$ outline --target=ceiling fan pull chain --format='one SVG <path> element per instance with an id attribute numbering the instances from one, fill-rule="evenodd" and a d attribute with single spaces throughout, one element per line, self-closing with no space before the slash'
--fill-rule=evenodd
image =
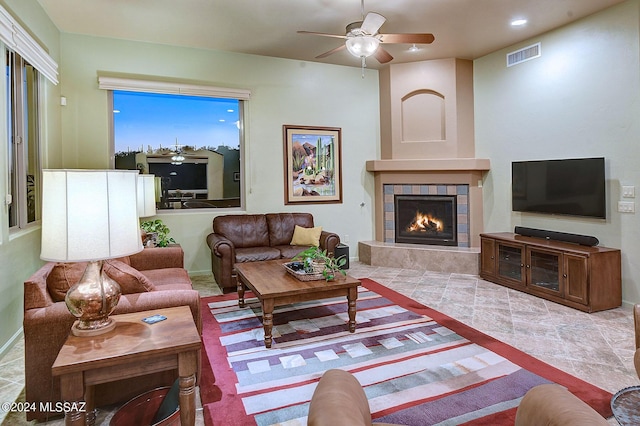
<path id="1" fill-rule="evenodd" d="M 361 78 L 364 79 L 365 77 L 364 70 L 366 67 L 366 59 L 363 55 L 361 58 Z"/>

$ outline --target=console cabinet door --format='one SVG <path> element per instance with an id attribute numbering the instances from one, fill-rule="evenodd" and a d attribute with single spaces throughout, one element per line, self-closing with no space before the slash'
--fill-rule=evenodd
<path id="1" fill-rule="evenodd" d="M 496 241 L 496 278 L 502 283 L 514 287 L 525 287 L 524 261 L 525 251 L 525 246 L 521 244 Z"/>
<path id="2" fill-rule="evenodd" d="M 484 276 L 493 277 L 495 274 L 495 254 L 496 256 L 495 248 L 495 240 L 486 238 L 481 238 L 481 276 L 486 277 Z"/>
<path id="3" fill-rule="evenodd" d="M 564 253 L 563 257 L 564 259 L 564 271 L 563 278 L 565 282 L 565 299 L 586 305 L 589 305 L 588 290 L 589 275 L 588 270 L 588 257 L 576 254 Z"/>
<path id="4" fill-rule="evenodd" d="M 527 249 L 526 263 L 527 285 L 532 292 L 536 292 L 549 294 L 563 298 L 564 291 L 563 272 L 562 273 L 563 263 L 563 253 L 559 251 L 548 250 L 529 247 Z"/>

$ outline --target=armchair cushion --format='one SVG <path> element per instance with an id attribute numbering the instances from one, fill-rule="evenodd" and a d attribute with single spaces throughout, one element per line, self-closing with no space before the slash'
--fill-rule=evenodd
<path id="1" fill-rule="evenodd" d="M 322 232 L 322 227 L 305 228 L 297 225 L 295 225 L 293 236 L 290 245 L 302 245 L 319 246 L 320 240 L 320 236 Z"/>

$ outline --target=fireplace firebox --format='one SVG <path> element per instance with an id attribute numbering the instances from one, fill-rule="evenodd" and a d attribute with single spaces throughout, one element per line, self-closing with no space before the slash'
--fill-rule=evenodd
<path id="1" fill-rule="evenodd" d="M 395 242 L 400 243 L 434 245 L 457 246 L 457 208 L 455 195 L 394 195 L 395 227 Z"/>

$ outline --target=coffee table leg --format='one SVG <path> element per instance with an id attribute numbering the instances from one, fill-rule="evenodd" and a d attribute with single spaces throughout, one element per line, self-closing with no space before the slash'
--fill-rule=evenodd
<path id="1" fill-rule="evenodd" d="M 357 287 L 349 288 L 347 296 L 348 302 L 348 311 L 349 321 L 348 328 L 351 333 L 355 332 L 356 326 L 356 302 L 358 294 Z"/>
<path id="2" fill-rule="evenodd" d="M 271 348 L 272 344 L 272 333 L 273 319 L 274 299 L 266 299 L 262 300 L 263 322 L 265 348 Z"/>
<path id="3" fill-rule="evenodd" d="M 236 276 L 237 283 L 238 301 L 239 307 L 244 308 L 245 304 L 244 298 L 245 288 L 240 278 Z"/>

